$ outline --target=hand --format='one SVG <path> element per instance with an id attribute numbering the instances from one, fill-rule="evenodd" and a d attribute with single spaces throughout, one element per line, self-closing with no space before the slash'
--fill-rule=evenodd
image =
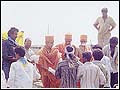
<path id="1" fill-rule="evenodd" d="M 35 62 L 33 61 L 30 62 L 33 64 L 35 64 Z"/>
<path id="2" fill-rule="evenodd" d="M 50 67 L 49 66 L 48 71 L 55 75 L 55 70 Z"/>
<path id="3" fill-rule="evenodd" d="M 75 58 L 78 62 L 80 59 L 80 58 L 76 56 Z"/>
<path id="4" fill-rule="evenodd" d="M 99 28 L 101 27 L 97 27 L 97 30 L 101 29 Z"/>
<path id="5" fill-rule="evenodd" d="M 13 57 L 9 57 L 9 60 L 13 61 L 17 61 L 17 58 Z"/>
<path id="6" fill-rule="evenodd" d="M 48 69 L 49 73 L 50 72 L 53 70 L 50 66 Z"/>
<path id="7" fill-rule="evenodd" d="M 109 32 L 113 30 L 109 29 L 108 29 Z"/>
<path id="8" fill-rule="evenodd" d="M 28 58 L 28 62 L 32 63 L 34 66 L 35 62 L 34 61 L 30 61 Z"/>
<path id="9" fill-rule="evenodd" d="M 13 58 L 13 56 L 8 56 L 9 58 Z"/>

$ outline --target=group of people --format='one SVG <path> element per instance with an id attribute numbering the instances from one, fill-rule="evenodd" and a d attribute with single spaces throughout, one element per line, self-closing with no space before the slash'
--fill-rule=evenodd
<path id="1" fill-rule="evenodd" d="M 112 88 L 117 86 L 118 84 L 118 48 L 117 46 L 118 42 L 118 38 L 116 37 L 106 38 L 108 35 L 103 34 L 104 32 L 107 34 L 115 27 L 115 25 L 110 17 L 102 17 L 98 19 L 94 25 L 98 30 L 98 44 L 90 46 L 89 48 L 86 44 L 87 42 L 87 35 L 82 35 L 80 36 L 80 40 L 81 44 L 77 47 L 73 44 L 72 43 L 72 34 L 65 34 L 65 41 L 64 43 L 53 46 L 54 44 L 54 36 L 49 35 L 45 37 L 45 45 L 36 53 L 32 51 L 31 47 L 32 41 L 30 38 L 26 38 L 24 42 L 24 46 L 21 46 L 16 43 L 17 34 L 19 31 L 17 28 L 13 27 L 8 31 L 8 39 L 2 41 L 2 87 L 5 88 L 33 88 L 33 85 L 35 81 L 40 80 L 42 81 L 43 87 L 44 88 Z M 106 13 L 107 8 L 103 8 L 101 13 Z M 110 26 L 111 24 L 112 28 L 110 30 Z M 108 31 L 105 32 L 107 29 Z M 99 25 L 99 27 L 96 26 Z"/>

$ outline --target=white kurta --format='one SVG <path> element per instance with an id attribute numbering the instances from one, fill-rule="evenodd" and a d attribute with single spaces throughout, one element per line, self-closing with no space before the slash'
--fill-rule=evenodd
<path id="1" fill-rule="evenodd" d="M 83 65 L 78 67 L 78 72 L 77 77 L 78 81 L 80 78 L 80 84 L 81 88 L 99 88 L 99 85 L 104 85 L 106 81 L 105 77 L 103 73 L 98 66 L 94 64 L 91 62 L 87 62 Z"/>
<path id="2" fill-rule="evenodd" d="M 109 86 L 110 88 L 110 83 L 111 77 L 110 73 L 112 72 L 111 61 L 110 63 L 110 58 L 104 55 L 102 59 L 101 60 L 102 63 L 106 66 L 108 73 L 109 78 L 108 79 L 108 84 L 107 82 L 105 86 Z"/>
<path id="3" fill-rule="evenodd" d="M 1 82 L 2 80 L 1 85 L 2 83 L 1 87 L 3 88 L 7 88 L 7 86 L 5 76 L 4 71 L 2 69 L 2 73 Z"/>
<path id="4" fill-rule="evenodd" d="M 110 59 L 109 57 L 104 55 L 102 59 L 101 60 L 101 61 L 106 67 L 109 72 L 112 72 L 112 69 Z"/>
<path id="5" fill-rule="evenodd" d="M 33 80 L 37 79 L 35 78 L 39 79 L 40 77 L 39 73 L 37 73 L 37 72 L 31 63 L 29 63 L 28 61 L 26 66 L 22 66 L 24 65 L 18 60 L 18 61 L 11 64 L 10 73 L 9 72 L 8 86 L 11 88 L 32 88 L 33 84 L 32 86 L 33 82 Z"/>
<path id="6" fill-rule="evenodd" d="M 112 70 L 113 74 L 114 73 L 118 72 L 118 64 L 116 63 L 116 59 L 118 56 L 118 47 L 115 47 L 115 51 L 113 57 L 111 57 L 111 55 L 110 44 L 106 45 L 103 49 L 103 51 L 104 55 L 109 57 L 110 59 Z"/>
<path id="7" fill-rule="evenodd" d="M 35 54 L 29 47 L 28 51 L 26 48 L 25 51 L 25 57 L 29 60 L 31 59 L 29 58 L 33 55 L 35 55 Z"/>
<path id="8" fill-rule="evenodd" d="M 106 83 L 105 83 L 104 87 L 110 87 L 110 74 L 109 76 L 110 73 L 107 69 L 107 68 L 102 62 L 98 60 L 93 60 L 95 61 L 91 61 L 100 68 L 104 75 L 106 79 Z"/>

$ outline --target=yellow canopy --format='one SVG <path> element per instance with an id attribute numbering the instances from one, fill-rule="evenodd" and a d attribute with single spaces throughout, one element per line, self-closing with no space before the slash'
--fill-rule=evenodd
<path id="1" fill-rule="evenodd" d="M 17 35 L 16 42 L 21 46 L 23 46 L 24 32 L 25 31 L 21 31 L 19 32 L 18 33 L 18 37 Z M 7 32 L 3 31 L 5 32 L 2 32 L 2 40 L 6 40 L 8 36 Z"/>

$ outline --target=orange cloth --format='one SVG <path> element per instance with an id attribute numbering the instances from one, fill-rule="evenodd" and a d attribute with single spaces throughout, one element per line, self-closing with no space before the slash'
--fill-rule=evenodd
<path id="1" fill-rule="evenodd" d="M 68 33 L 69 34 L 65 34 L 65 39 L 71 39 L 72 41 L 72 34 Z"/>
<path id="2" fill-rule="evenodd" d="M 102 11 L 108 12 L 108 9 L 106 8 L 102 8 L 103 9 L 100 11 L 104 12 Z"/>
<path id="3" fill-rule="evenodd" d="M 62 52 L 62 58 L 64 61 L 65 57 L 64 54 L 65 56 L 65 44 L 58 44 L 60 45 L 56 45 L 56 46 L 58 49 L 61 54 Z"/>
<path id="4" fill-rule="evenodd" d="M 85 52 L 90 51 L 90 47 L 89 47 L 85 45 L 86 46 L 80 45 L 79 44 L 79 49 L 81 52 L 81 53 Z"/>
<path id="5" fill-rule="evenodd" d="M 81 35 L 80 37 L 80 41 L 86 41 L 87 43 L 87 35 Z"/>
<path id="6" fill-rule="evenodd" d="M 80 88 L 80 79 L 77 83 L 77 88 Z"/>
<path id="7" fill-rule="evenodd" d="M 54 41 L 54 36 L 45 36 L 45 41 Z"/>
<path id="8" fill-rule="evenodd" d="M 65 60 L 65 49 L 66 45 L 63 43 L 61 44 L 56 45 L 56 46 L 60 53 L 62 53 L 62 59 Z M 73 44 L 72 46 L 74 47 L 75 53 L 73 54 L 77 55 L 78 51 L 77 53 L 77 49 Z"/>
<path id="9" fill-rule="evenodd" d="M 52 48 L 50 53 L 49 54 L 46 47 L 44 47 L 41 49 L 40 50 L 37 54 L 41 55 L 40 56 L 39 63 L 38 61 L 37 67 L 41 75 L 41 79 L 44 87 L 47 88 L 59 88 L 60 82 L 60 81 L 61 80 L 57 79 L 56 78 L 53 74 L 48 71 L 48 67 L 50 67 L 54 69 L 55 69 L 57 65 L 60 58 L 60 55 L 58 49 L 54 48 Z"/>
<path id="10" fill-rule="evenodd" d="M 77 54 L 76 55 L 80 60 L 82 63 L 82 53 L 80 49 L 78 47 L 77 49 Z"/>

